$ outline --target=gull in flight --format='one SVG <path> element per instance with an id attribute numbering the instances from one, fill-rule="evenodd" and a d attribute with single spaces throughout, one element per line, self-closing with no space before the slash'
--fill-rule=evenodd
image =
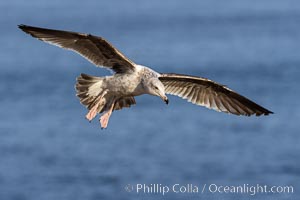
<path id="1" fill-rule="evenodd" d="M 87 107 L 88 111 L 86 118 L 90 121 L 94 119 L 98 113 L 103 113 L 99 120 L 102 128 L 106 128 L 112 112 L 136 104 L 135 97 L 144 94 L 148 94 L 160 97 L 167 105 L 169 101 L 166 94 L 176 95 L 194 104 L 206 107 L 221 112 L 247 116 L 254 115 L 258 116 L 271 114 L 272 112 L 243 96 L 224 86 L 209 79 L 193 76 L 171 73 L 159 73 L 145 66 L 137 64 L 130 60 L 103 38 L 89 34 L 41 28 L 24 25 L 18 25 L 21 30 L 42 41 L 70 50 L 74 51 L 84 57 L 96 66 L 102 66 L 115 72 L 112 76 L 99 77 L 83 74 L 77 77 L 76 90 L 81 103 Z"/>

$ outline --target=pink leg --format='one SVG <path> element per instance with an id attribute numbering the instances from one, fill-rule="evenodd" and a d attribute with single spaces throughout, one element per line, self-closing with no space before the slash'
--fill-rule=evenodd
<path id="1" fill-rule="evenodd" d="M 101 126 L 102 129 L 107 127 L 109 119 L 112 113 L 115 102 L 113 102 L 110 107 L 108 111 L 103 114 L 100 118 L 100 122 Z"/>
<path id="2" fill-rule="evenodd" d="M 92 107 L 88 113 L 87 112 L 86 119 L 87 119 L 91 122 L 95 117 L 97 115 L 97 111 L 98 107 L 101 102 L 101 100 L 107 92 L 107 90 L 103 91 L 101 95 L 96 98 L 98 99 L 94 100 L 98 102 Z"/>

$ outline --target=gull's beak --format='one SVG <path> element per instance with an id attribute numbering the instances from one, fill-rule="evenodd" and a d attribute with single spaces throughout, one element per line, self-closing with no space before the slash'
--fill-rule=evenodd
<path id="1" fill-rule="evenodd" d="M 168 98 L 167 98 L 164 100 L 167 105 L 169 102 Z"/>
<path id="2" fill-rule="evenodd" d="M 168 97 L 166 95 L 162 95 L 164 96 L 161 96 L 162 100 L 167 104 L 169 103 Z"/>

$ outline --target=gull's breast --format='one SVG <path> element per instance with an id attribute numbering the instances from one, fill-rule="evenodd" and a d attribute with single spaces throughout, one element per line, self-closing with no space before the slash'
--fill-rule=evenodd
<path id="1" fill-rule="evenodd" d="M 116 74 L 108 79 L 107 80 L 107 87 L 111 93 L 113 93 L 118 96 L 135 96 L 143 94 L 144 92 L 141 82 L 141 78 L 134 73 L 130 74 Z"/>

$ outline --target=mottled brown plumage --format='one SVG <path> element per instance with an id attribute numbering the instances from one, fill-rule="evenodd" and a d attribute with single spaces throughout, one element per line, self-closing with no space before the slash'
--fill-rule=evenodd
<path id="1" fill-rule="evenodd" d="M 55 30 L 29 26 L 21 25 L 18 27 L 30 35 L 43 41 L 78 53 L 97 66 L 102 66 L 112 70 L 116 73 L 112 76 L 98 77 L 82 74 L 77 78 L 76 91 L 81 103 L 86 106 L 89 111 L 85 117 L 90 121 L 99 113 L 103 113 L 100 119 L 101 127 L 106 129 L 109 118 L 113 110 L 118 110 L 136 104 L 134 97 L 143 94 L 149 94 L 158 96 L 168 104 L 168 99 L 165 93 L 176 95 L 193 103 L 199 105 L 222 112 L 248 116 L 253 115 L 259 116 L 273 113 L 243 96 L 222 85 L 207 79 L 194 76 L 175 74 L 160 74 L 149 68 L 141 65 L 138 65 L 131 61 L 105 40 L 100 37 L 87 34 L 65 31 Z"/>
<path id="2" fill-rule="evenodd" d="M 97 82 L 102 79 L 99 77 L 92 76 L 85 74 L 82 73 L 78 78 L 77 76 L 77 82 L 75 86 L 75 88 L 77 92 L 77 97 L 79 97 L 81 103 L 86 106 L 89 111 L 95 104 L 95 100 L 98 96 L 89 95 L 88 92 L 89 87 Z M 136 104 L 136 102 L 133 96 L 128 96 L 130 97 L 123 97 L 116 100 L 113 110 L 119 110 L 123 108 L 128 108 L 132 105 Z M 102 113 L 104 110 L 104 106 L 98 108 L 98 113 Z"/>

